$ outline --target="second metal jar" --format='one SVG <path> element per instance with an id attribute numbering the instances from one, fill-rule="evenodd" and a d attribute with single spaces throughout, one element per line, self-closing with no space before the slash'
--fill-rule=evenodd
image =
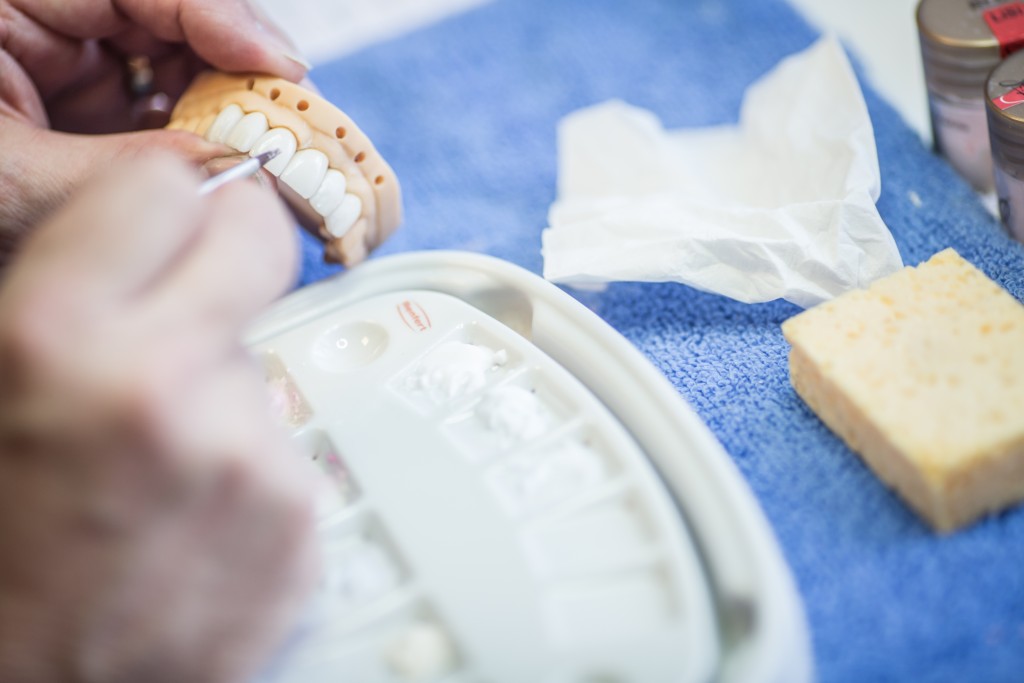
<path id="1" fill-rule="evenodd" d="M 1016 52 L 995 68 L 988 79 L 986 87 L 986 108 L 996 186 L 999 202 L 1000 215 L 1008 231 L 1017 239 L 1024 242 L 1024 52 Z"/>

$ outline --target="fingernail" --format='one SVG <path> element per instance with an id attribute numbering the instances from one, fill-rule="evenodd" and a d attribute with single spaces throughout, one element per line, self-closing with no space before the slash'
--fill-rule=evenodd
<path id="1" fill-rule="evenodd" d="M 292 38 L 277 22 L 273 20 L 259 4 L 250 3 L 249 7 L 261 29 L 277 46 L 282 56 L 308 70 L 312 68 L 311 64 L 297 52 L 297 46 Z"/>
<path id="2" fill-rule="evenodd" d="M 281 56 L 290 61 L 302 67 L 304 71 L 308 71 L 313 67 L 305 58 L 300 55 L 295 47 L 285 37 L 274 31 L 268 30 L 262 26 L 265 37 L 265 39 L 277 52 Z"/>
<path id="3" fill-rule="evenodd" d="M 294 62 L 300 65 L 307 71 L 312 70 L 312 64 L 307 60 L 299 55 L 292 52 L 282 52 L 283 56 L 289 60 Z"/>

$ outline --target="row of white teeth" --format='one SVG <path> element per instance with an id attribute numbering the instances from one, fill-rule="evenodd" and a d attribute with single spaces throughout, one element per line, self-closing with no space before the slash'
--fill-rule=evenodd
<path id="1" fill-rule="evenodd" d="M 231 104 L 221 111 L 206 132 L 206 139 L 212 142 L 225 144 L 240 152 L 254 156 L 276 149 L 280 153 L 263 167 L 309 202 L 312 208 L 324 218 L 327 230 L 332 236 L 340 238 L 350 230 L 362 214 L 362 202 L 357 195 L 346 192 L 347 182 L 343 173 L 329 167 L 328 157 L 318 150 L 310 148 L 297 150 L 298 143 L 293 133 L 285 128 L 270 128 L 266 116 L 259 112 L 245 113 L 237 104 Z"/>

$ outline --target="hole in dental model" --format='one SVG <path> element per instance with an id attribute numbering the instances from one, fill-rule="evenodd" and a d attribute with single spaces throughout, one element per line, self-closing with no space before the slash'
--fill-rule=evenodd
<path id="1" fill-rule="evenodd" d="M 360 163 L 364 160 L 366 156 L 365 152 L 359 152 L 354 158 L 355 163 Z"/>
<path id="2" fill-rule="evenodd" d="M 345 128 L 343 127 L 338 127 L 335 132 L 338 139 L 342 139 L 346 136 L 347 132 Z"/>
<path id="3" fill-rule="evenodd" d="M 308 110 L 309 106 L 308 102 L 304 100 L 302 100 L 298 102 L 296 106 L 299 111 L 304 111 Z"/>
<path id="4" fill-rule="evenodd" d="M 255 79 L 250 79 L 247 81 L 246 88 L 248 90 L 253 90 L 255 85 Z"/>
<path id="5" fill-rule="evenodd" d="M 273 100 L 277 100 L 280 96 L 281 92 L 279 89 L 275 88 L 270 91 L 270 98 L 273 102 Z"/>
<path id="6" fill-rule="evenodd" d="M 380 185 L 384 183 L 385 179 L 383 176 L 378 175 L 374 180 L 375 185 Z"/>

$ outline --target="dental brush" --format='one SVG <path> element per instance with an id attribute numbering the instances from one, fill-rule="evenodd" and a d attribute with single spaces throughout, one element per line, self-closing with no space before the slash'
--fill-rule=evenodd
<path id="1" fill-rule="evenodd" d="M 274 149 L 250 158 L 222 172 L 212 176 L 201 184 L 198 192 L 200 196 L 208 195 L 222 186 L 235 180 L 246 178 L 254 174 L 267 163 L 279 155 L 280 150 Z"/>

